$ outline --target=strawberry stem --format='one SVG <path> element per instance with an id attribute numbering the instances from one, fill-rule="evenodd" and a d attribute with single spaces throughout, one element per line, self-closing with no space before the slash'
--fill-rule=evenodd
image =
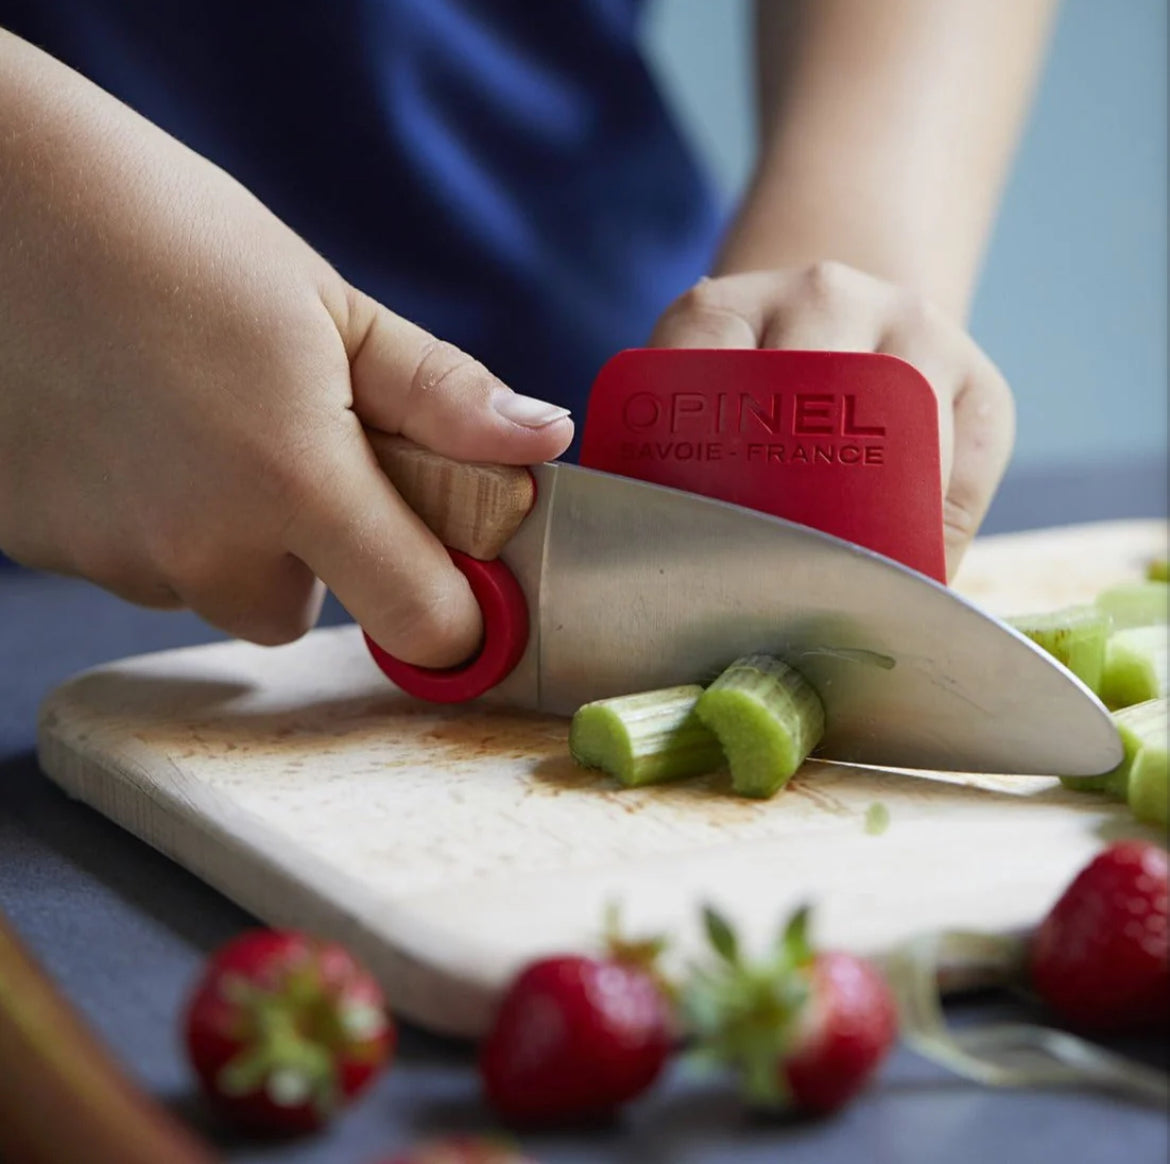
<path id="1" fill-rule="evenodd" d="M 810 910 L 802 907 L 788 920 L 769 956 L 754 964 L 744 960 L 737 937 L 730 923 L 713 908 L 704 909 L 704 921 L 717 963 L 695 970 L 683 995 L 683 1020 L 697 1047 L 696 1060 L 726 1064 L 737 1071 L 746 1097 L 752 1102 L 769 1107 L 785 1103 L 789 1097 L 779 1065 L 795 1041 L 812 990 L 811 971 L 813 955 L 808 938 Z"/>
<path id="2" fill-rule="evenodd" d="M 658 961 L 669 944 L 662 934 L 640 938 L 628 938 L 622 931 L 620 905 L 612 900 L 606 906 L 604 931 L 606 952 L 613 960 L 638 966 L 648 972 L 656 970 Z"/>
<path id="3" fill-rule="evenodd" d="M 291 967 L 273 986 L 262 986 L 240 975 L 227 975 L 220 985 L 221 994 L 239 1010 L 241 1050 L 219 1071 L 215 1083 L 224 1095 L 234 1097 L 262 1091 L 273 1104 L 289 1109 L 309 1103 L 323 1121 L 339 1106 L 342 1098 L 335 1056 L 338 1049 L 354 1039 L 375 1039 L 387 1020 L 379 1008 L 335 998 L 327 990 L 315 960 Z"/>
<path id="4" fill-rule="evenodd" d="M 234 1097 L 261 1091 L 278 1107 L 299 1107 L 308 1100 L 320 1116 L 325 1117 L 336 1108 L 338 1082 L 330 1049 L 300 1032 L 296 1015 L 288 1009 L 287 1000 L 278 994 L 255 997 L 249 1007 L 249 1035 L 245 1048 L 223 1067 L 216 1078 L 216 1084 L 224 1095 Z"/>

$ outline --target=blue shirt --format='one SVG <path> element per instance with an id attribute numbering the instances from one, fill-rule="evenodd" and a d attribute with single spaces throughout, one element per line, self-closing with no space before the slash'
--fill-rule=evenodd
<path id="1" fill-rule="evenodd" d="M 712 187 L 693 161 L 638 49 L 639 0 L 61 0 L 0 0 L 0 25 L 44 48 L 237 177 L 363 291 L 476 356 L 518 391 L 565 404 L 582 420 L 590 382 L 608 357 L 624 347 L 642 345 L 663 307 L 707 270 L 722 222 Z"/>

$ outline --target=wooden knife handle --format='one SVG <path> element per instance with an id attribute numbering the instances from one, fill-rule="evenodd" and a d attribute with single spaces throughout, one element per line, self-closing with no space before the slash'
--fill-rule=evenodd
<path id="1" fill-rule="evenodd" d="M 535 482 L 525 467 L 456 461 L 427 449 L 403 437 L 367 429 L 367 435 L 378 462 L 404 500 L 445 545 L 481 560 L 495 559 L 532 508 L 535 498 Z"/>

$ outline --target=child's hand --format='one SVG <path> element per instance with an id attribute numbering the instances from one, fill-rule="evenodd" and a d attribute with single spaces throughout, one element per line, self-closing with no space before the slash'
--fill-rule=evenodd
<path id="1" fill-rule="evenodd" d="M 663 347 L 742 347 L 879 352 L 901 357 L 916 367 L 932 385 L 939 399 L 940 446 L 945 494 L 944 515 L 948 577 L 953 577 L 993 498 L 1009 458 L 1014 438 L 1014 405 L 1008 385 L 984 353 L 964 331 L 941 312 L 902 289 L 837 263 L 821 263 L 807 268 L 737 274 L 702 281 L 672 304 L 656 326 L 650 343 Z"/>
<path id="2" fill-rule="evenodd" d="M 454 664 L 474 651 L 481 628 L 478 606 L 440 544 L 402 502 L 376 464 L 361 426 L 399 432 L 452 457 L 529 464 L 558 456 L 572 438 L 566 411 L 517 396 L 471 359 L 364 297 L 233 180 L 50 58 L 0 32 L 0 548 L 26 565 L 79 574 L 134 602 L 161 607 L 186 605 L 229 633 L 267 644 L 291 640 L 313 625 L 325 582 L 378 642 L 407 661 L 434 666 Z"/>

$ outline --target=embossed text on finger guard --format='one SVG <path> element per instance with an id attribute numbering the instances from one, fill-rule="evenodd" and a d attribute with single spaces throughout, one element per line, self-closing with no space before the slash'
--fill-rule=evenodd
<path id="1" fill-rule="evenodd" d="M 871 417 L 859 418 L 856 394 L 819 392 L 774 393 L 763 399 L 749 393 L 717 393 L 712 397 L 690 392 L 665 393 L 637 392 L 623 402 L 622 425 L 634 439 L 621 441 L 620 456 L 628 460 L 716 461 L 737 459 L 760 464 L 819 464 L 875 466 L 884 464 L 886 428 Z"/>

